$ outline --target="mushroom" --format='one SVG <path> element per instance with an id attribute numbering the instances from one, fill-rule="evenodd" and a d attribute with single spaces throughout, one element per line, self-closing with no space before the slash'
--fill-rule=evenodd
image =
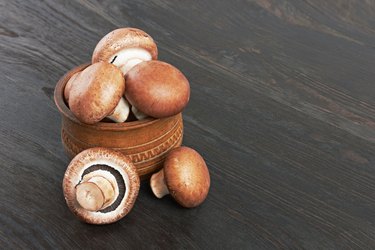
<path id="1" fill-rule="evenodd" d="M 204 160 L 198 152 L 188 147 L 178 147 L 170 151 L 167 156 L 162 169 L 151 177 L 150 184 L 152 190 L 156 197 L 161 198 L 167 194 L 170 194 L 182 207 L 190 208 L 198 206 L 206 199 L 210 185 L 210 178 L 208 169 Z"/>
<path id="2" fill-rule="evenodd" d="M 107 224 L 112 223 L 122 218 L 129 213 L 133 206 L 139 192 L 140 182 L 136 169 L 129 158 L 118 152 L 105 148 L 91 148 L 81 152 L 70 163 L 65 173 L 63 181 L 63 191 L 66 202 L 70 210 L 81 220 L 91 224 Z"/>
<path id="3" fill-rule="evenodd" d="M 137 110 L 151 117 L 160 118 L 171 116 L 177 114 L 182 111 L 189 101 L 190 93 L 190 88 L 189 83 L 185 76 L 175 67 L 165 62 L 153 60 L 154 61 L 145 61 L 133 67 L 125 76 L 125 80 L 127 85 L 127 89 L 125 95 L 130 104 L 136 107 Z"/>
<path id="4" fill-rule="evenodd" d="M 112 31 L 103 37 L 95 47 L 92 58 L 92 63 L 103 61 L 111 63 L 120 68 L 125 75 L 132 67 L 141 62 L 156 59 L 158 54 L 157 46 L 151 36 L 139 29 L 133 28 L 121 28 Z"/>
<path id="5" fill-rule="evenodd" d="M 73 83 L 79 75 L 80 73 L 81 72 L 76 72 L 78 73 L 73 74 L 70 78 L 68 82 L 66 84 L 64 88 L 64 97 L 66 102 L 68 103 L 69 101 L 69 93 L 72 85 L 72 81 Z"/>
<path id="6" fill-rule="evenodd" d="M 120 70 L 111 64 L 104 62 L 99 62 L 89 66 L 84 70 L 70 82 L 70 90 L 68 96 L 68 103 L 71 110 L 80 121 L 87 124 L 93 124 L 102 120 L 105 116 L 116 122 L 124 122 L 128 117 L 130 110 L 130 104 L 122 97 L 125 89 L 125 83 L 124 78 Z"/>

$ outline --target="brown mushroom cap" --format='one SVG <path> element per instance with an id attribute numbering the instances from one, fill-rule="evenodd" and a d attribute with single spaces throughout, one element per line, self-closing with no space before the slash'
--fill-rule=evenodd
<path id="1" fill-rule="evenodd" d="M 177 114 L 182 111 L 189 101 L 190 93 L 190 88 L 189 83 L 185 76 L 175 67 L 165 62 L 153 60 L 140 63 L 133 67 L 125 76 L 127 87 L 125 94 L 126 97 L 130 103 L 143 113 L 152 117 L 159 118 L 167 117 Z"/>
<path id="2" fill-rule="evenodd" d="M 210 185 L 210 177 L 208 169 L 204 160 L 199 153 L 192 149 L 187 147 L 180 147 L 172 150 L 170 152 L 167 156 L 164 165 L 164 174 L 165 182 L 172 197 L 181 205 L 188 208 L 195 207 L 202 203 L 206 199 Z"/>
<path id="3" fill-rule="evenodd" d="M 80 72 L 78 72 L 72 75 L 67 83 L 64 88 L 64 97 L 66 102 L 68 103 L 69 101 L 69 96 L 70 90 L 72 86 L 72 84 L 76 79 L 79 76 Z"/>
<path id="4" fill-rule="evenodd" d="M 95 48 L 93 54 L 92 59 L 92 63 L 103 61 L 108 62 L 113 55 L 118 52 L 126 48 L 142 48 L 148 51 L 151 55 L 153 60 L 157 59 L 158 52 L 157 47 L 152 37 L 145 32 L 139 29 L 133 28 L 120 28 L 110 32 L 101 39 Z"/>
<path id="5" fill-rule="evenodd" d="M 122 218 L 130 212 L 134 204 L 139 191 L 140 181 L 136 169 L 129 158 L 118 152 L 105 148 L 90 148 L 80 153 L 72 160 L 67 169 L 64 176 L 63 185 L 64 196 L 70 210 L 81 220 L 91 224 L 107 224 L 112 223 Z M 124 182 L 125 186 L 125 192 L 123 196 L 119 198 L 118 206 L 111 211 L 102 210 L 96 211 L 89 211 L 80 206 L 77 200 L 76 193 L 76 187 L 82 181 L 85 172 L 94 166 L 100 166 L 102 165 L 107 166 L 120 175 Z M 107 171 L 99 170 L 105 172 Z"/>
<path id="6" fill-rule="evenodd" d="M 78 77 L 75 78 L 71 84 L 69 94 L 69 107 L 76 117 L 83 123 L 92 124 L 98 122 L 111 113 L 115 108 L 123 95 L 125 88 L 125 83 L 124 78 L 120 70 L 112 64 L 105 62 L 99 62 L 89 66 L 80 73 Z"/>

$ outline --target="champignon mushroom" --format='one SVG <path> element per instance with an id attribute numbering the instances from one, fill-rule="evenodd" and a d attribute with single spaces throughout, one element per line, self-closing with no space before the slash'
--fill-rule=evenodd
<path id="1" fill-rule="evenodd" d="M 120 68 L 125 75 L 132 67 L 141 62 L 156 59 L 158 54 L 157 46 L 151 36 L 139 29 L 133 28 L 121 28 L 112 31 L 103 37 L 95 47 L 92 58 L 92 63 L 103 61 L 111 63 Z"/>
<path id="2" fill-rule="evenodd" d="M 65 173 L 63 181 L 63 191 L 66 202 L 70 210 L 81 220 L 91 224 L 107 224 L 112 223 L 122 218 L 129 213 L 133 206 L 139 192 L 140 182 L 136 169 L 129 158 L 118 152 L 105 148 L 90 148 L 78 154 L 70 163 Z"/>
<path id="3" fill-rule="evenodd" d="M 125 76 L 125 80 L 127 85 L 127 89 L 125 95 L 130 104 L 136 107 L 137 110 L 151 117 L 160 118 L 171 116 L 177 114 L 182 111 L 189 101 L 190 93 L 190 88 L 189 83 L 185 76 L 175 67 L 165 62 L 153 60 L 154 61 L 145 61 L 133 67 Z"/>
<path id="4" fill-rule="evenodd" d="M 67 104 L 69 101 L 69 93 L 73 82 L 77 80 L 75 79 L 79 76 L 80 72 L 76 72 L 78 73 L 73 74 L 68 81 L 65 86 L 64 91 L 64 97 Z"/>
<path id="5" fill-rule="evenodd" d="M 125 82 L 121 71 L 110 63 L 103 62 L 99 62 L 91 65 L 82 71 L 79 75 L 74 78 L 70 84 L 70 89 L 68 97 L 68 103 L 71 110 L 74 114 L 82 123 L 93 124 L 107 117 L 116 122 L 124 122 L 128 117 L 130 110 L 130 106 L 123 97 L 123 95 L 125 88 Z"/>
<path id="6" fill-rule="evenodd" d="M 180 147 L 174 149 L 169 152 L 164 163 L 164 167 L 157 173 L 151 177 L 150 184 L 152 190 L 156 197 L 161 198 L 167 194 L 170 194 L 182 207 L 190 208 L 198 206 L 206 199 L 210 185 L 210 178 L 208 169 L 204 160 L 199 153 L 192 149 L 187 147 Z"/>

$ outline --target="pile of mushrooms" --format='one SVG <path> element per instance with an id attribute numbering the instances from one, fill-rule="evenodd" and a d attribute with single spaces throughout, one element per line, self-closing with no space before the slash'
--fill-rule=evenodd
<path id="1" fill-rule="evenodd" d="M 92 57 L 92 64 L 82 71 L 75 74 L 70 78 L 65 87 L 64 94 L 65 101 L 76 118 L 83 123 L 90 124 L 111 121 L 119 123 L 132 121 L 132 117 L 141 120 L 148 117 L 161 118 L 172 116 L 182 112 L 189 100 L 190 94 L 189 82 L 180 70 L 170 64 L 157 60 L 158 50 L 155 41 L 145 32 L 135 28 L 120 28 L 109 33 L 101 39 L 95 48 Z M 79 219 L 92 224 L 105 224 L 112 223 L 124 217 L 132 208 L 139 192 L 140 181 L 136 169 L 130 159 L 126 156 L 113 150 L 104 148 L 91 148 L 80 153 L 70 163 L 64 176 L 63 185 L 64 194 L 68 207 Z M 189 208 L 198 206 L 206 199 L 210 185 L 210 178 L 208 169 L 204 160 L 199 153 L 189 147 L 180 147 L 172 150 L 168 153 L 162 169 L 151 177 L 150 186 L 156 197 L 161 198 L 167 194 L 171 195 L 181 206 Z"/>
<path id="2" fill-rule="evenodd" d="M 118 123 L 131 121 L 131 117 L 141 120 L 148 117 L 161 118 L 175 115 L 181 112 L 188 103 L 190 95 L 190 88 L 188 80 L 178 69 L 168 63 L 157 60 L 158 52 L 156 44 L 148 34 L 141 30 L 133 28 L 121 28 L 113 31 L 103 37 L 95 47 L 92 57 L 92 64 L 82 71 L 73 75 L 67 83 L 64 92 L 65 100 L 74 115 L 82 122 L 88 124 L 94 124 L 106 118 Z"/>

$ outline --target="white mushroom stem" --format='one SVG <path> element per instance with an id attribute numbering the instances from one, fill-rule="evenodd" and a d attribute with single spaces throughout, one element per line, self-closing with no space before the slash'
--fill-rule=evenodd
<path id="1" fill-rule="evenodd" d="M 111 202 L 115 194 L 114 189 L 110 182 L 106 179 L 100 176 L 96 176 L 92 178 L 87 181 L 90 182 L 94 183 L 99 187 L 103 194 L 104 198 L 104 202 L 103 206 L 104 206 L 110 202 Z"/>
<path id="2" fill-rule="evenodd" d="M 94 183 L 90 182 L 85 182 L 78 185 L 77 184 L 76 191 L 76 199 L 79 205 L 86 210 L 91 211 L 97 211 L 99 210 L 103 207 L 104 203 L 104 197 L 103 193 L 99 187 Z"/>
<path id="3" fill-rule="evenodd" d="M 151 176 L 150 185 L 152 190 L 154 194 L 157 198 L 161 198 L 170 193 L 165 183 L 164 173 L 163 169 L 157 173 Z"/>
<path id="4" fill-rule="evenodd" d="M 97 211 L 105 208 L 109 206 L 117 198 L 115 195 L 115 190 L 113 186 L 110 181 L 105 178 L 101 176 L 94 176 L 89 179 L 80 183 L 76 188 L 76 197 L 77 201 L 80 205 L 82 207 L 87 210 L 92 211 Z"/>
<path id="5" fill-rule="evenodd" d="M 125 122 L 129 115 L 130 110 L 130 106 L 128 102 L 124 99 L 122 96 L 119 102 L 115 108 L 112 114 L 106 117 L 118 123 Z"/>
<path id="6" fill-rule="evenodd" d="M 132 112 L 137 119 L 138 120 L 142 120 L 148 117 L 148 116 L 140 111 L 134 106 L 132 106 L 131 109 Z"/>
<path id="7" fill-rule="evenodd" d="M 124 75 L 133 67 L 139 63 L 151 60 L 152 58 L 151 54 L 146 50 L 141 48 L 127 48 L 118 52 L 110 58 L 109 62 L 120 68 Z"/>

